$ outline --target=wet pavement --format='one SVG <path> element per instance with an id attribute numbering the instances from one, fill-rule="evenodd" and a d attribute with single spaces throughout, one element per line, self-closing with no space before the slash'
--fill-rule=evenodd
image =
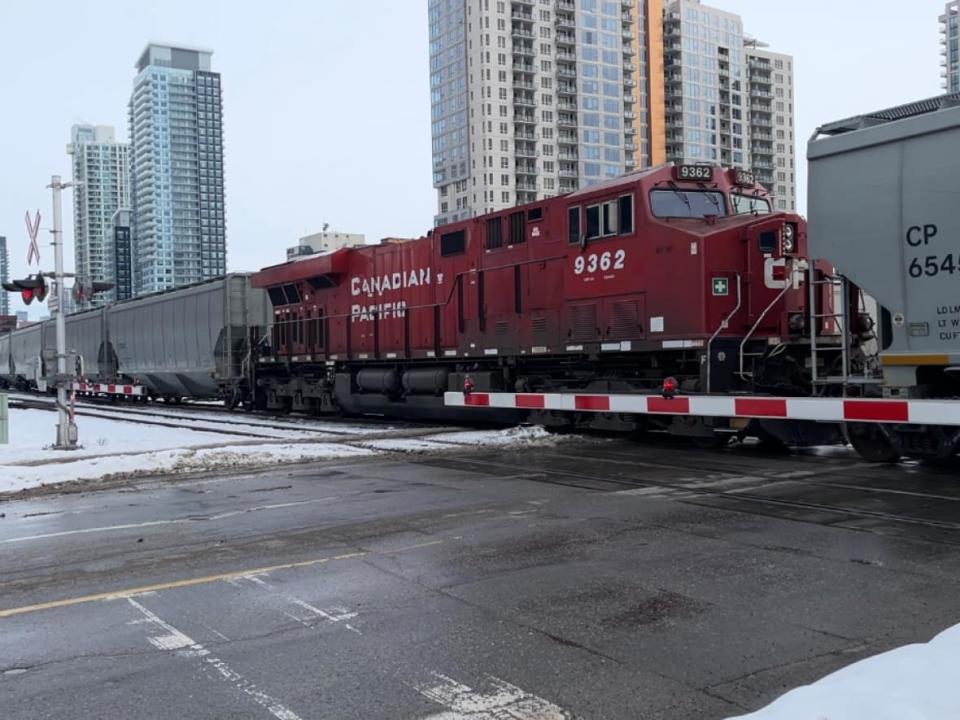
<path id="1" fill-rule="evenodd" d="M 571 440 L 555 447 L 280 468 L 255 475 L 213 477 L 0 503 L 0 711 L 4 720 L 66 717 L 472 719 L 724 718 L 759 708 L 783 693 L 870 654 L 931 637 L 960 619 L 960 480 L 955 468 L 865 465 L 843 451 L 778 457 L 747 448 L 720 453 L 671 444 Z"/>

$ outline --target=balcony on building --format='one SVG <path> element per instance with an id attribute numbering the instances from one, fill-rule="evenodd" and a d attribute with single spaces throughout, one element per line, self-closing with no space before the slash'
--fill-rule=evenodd
<path id="1" fill-rule="evenodd" d="M 576 53 L 568 50 L 562 49 L 564 50 L 558 49 L 556 55 L 557 59 L 570 62 L 576 62 Z"/>
<path id="2" fill-rule="evenodd" d="M 513 105 L 517 106 L 528 107 L 536 107 L 536 104 L 533 93 L 521 92 L 514 93 Z"/>
<path id="3" fill-rule="evenodd" d="M 568 166 L 561 166 L 558 174 L 562 178 L 573 179 L 579 177 L 579 173 L 575 165 Z"/>
<path id="4" fill-rule="evenodd" d="M 578 153 L 574 151 L 560 151 L 557 155 L 558 159 L 562 161 L 577 162 L 579 159 Z"/>
<path id="5" fill-rule="evenodd" d="M 514 8 L 511 13 L 511 18 L 516 21 L 533 23 L 533 15 L 531 11 L 520 8 Z"/>
<path id="6" fill-rule="evenodd" d="M 571 47 L 575 47 L 576 43 L 576 39 L 575 35 L 571 33 L 558 31 L 555 37 L 555 41 L 558 47 L 562 46 Z"/>
<path id="7" fill-rule="evenodd" d="M 535 65 L 532 63 L 521 61 L 515 60 L 513 64 L 513 68 L 514 72 L 528 74 L 535 74 Z"/>
<path id="8" fill-rule="evenodd" d="M 568 113 L 560 113 L 557 122 L 558 126 L 567 128 L 571 127 L 576 128 L 578 125 L 576 115 Z"/>
<path id="9" fill-rule="evenodd" d="M 561 29 L 575 31 L 576 28 L 575 21 L 572 15 L 567 16 L 558 12 L 555 19 L 555 25 L 558 30 Z"/>
<path id="10" fill-rule="evenodd" d="M 530 39 L 534 39 L 534 34 L 531 29 L 526 28 L 520 23 L 514 23 L 512 26 L 512 31 L 511 33 L 513 37 Z"/>
<path id="11" fill-rule="evenodd" d="M 577 89 L 575 84 L 571 83 L 559 83 L 557 87 L 557 91 L 558 95 L 566 95 L 575 96 L 577 93 Z"/>
<path id="12" fill-rule="evenodd" d="M 513 45 L 512 52 L 515 57 L 522 57 L 533 58 L 535 54 L 532 44 L 528 45 L 516 41 Z"/>
<path id="13" fill-rule="evenodd" d="M 562 132 L 558 134 L 558 143 L 565 145 L 578 145 L 578 139 L 576 133 L 566 133 Z"/>
<path id="14" fill-rule="evenodd" d="M 513 82 L 513 86 L 514 90 L 518 90 L 535 91 L 536 87 L 533 82 L 522 78 L 523 77 L 514 76 Z"/>
<path id="15" fill-rule="evenodd" d="M 577 76 L 576 70 L 569 66 L 560 66 L 557 70 L 557 75 L 560 77 L 575 79 Z"/>
<path id="16" fill-rule="evenodd" d="M 531 112 L 516 111 L 514 115 L 514 124 L 532 125 L 536 124 L 535 114 Z"/>
<path id="17" fill-rule="evenodd" d="M 516 145 L 514 154 L 519 158 L 526 158 L 535 159 L 538 155 L 535 142 L 527 142 L 521 141 L 516 143 Z"/>
<path id="18" fill-rule="evenodd" d="M 536 182 L 529 180 L 520 180 L 518 179 L 516 183 L 516 190 L 521 191 L 535 192 L 537 188 L 536 187 Z"/>

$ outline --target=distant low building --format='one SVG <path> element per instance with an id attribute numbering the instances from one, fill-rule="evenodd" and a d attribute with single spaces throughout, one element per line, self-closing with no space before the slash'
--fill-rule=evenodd
<path id="1" fill-rule="evenodd" d="M 0 333 L 6 332 L 17 328 L 18 324 L 17 316 L 13 315 L 0 315 Z"/>
<path id="2" fill-rule="evenodd" d="M 292 260 L 299 257 L 336 250 L 346 247 L 360 246 L 365 244 L 365 236 L 361 234 L 346 233 L 337 231 L 324 231 L 299 238 L 297 246 L 287 249 L 287 259 Z"/>
<path id="3" fill-rule="evenodd" d="M 16 318 L 17 326 L 20 327 L 28 323 L 29 321 L 29 316 L 27 311 L 17 311 L 15 316 Z"/>

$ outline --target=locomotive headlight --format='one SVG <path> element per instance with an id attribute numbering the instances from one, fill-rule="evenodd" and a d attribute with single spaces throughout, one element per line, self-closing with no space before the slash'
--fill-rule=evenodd
<path id="1" fill-rule="evenodd" d="M 782 246 L 784 254 L 790 254 L 794 252 L 795 246 L 795 230 L 794 225 L 788 223 L 784 225 L 783 232 L 783 242 Z"/>

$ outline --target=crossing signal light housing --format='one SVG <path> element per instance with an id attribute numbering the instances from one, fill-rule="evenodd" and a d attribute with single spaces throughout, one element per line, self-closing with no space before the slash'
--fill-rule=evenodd
<path id="1" fill-rule="evenodd" d="M 9 292 L 19 292 L 24 303 L 28 305 L 35 299 L 39 302 L 43 302 L 47 296 L 48 288 L 46 281 L 41 275 L 34 275 L 22 280 L 15 280 L 2 284 L 3 289 Z"/>

